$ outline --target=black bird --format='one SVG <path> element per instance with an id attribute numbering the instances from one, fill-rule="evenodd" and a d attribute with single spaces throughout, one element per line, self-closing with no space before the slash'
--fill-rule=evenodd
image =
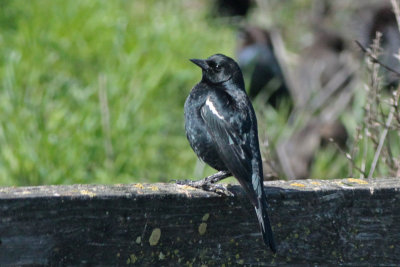
<path id="1" fill-rule="evenodd" d="M 256 116 L 251 103 L 246 93 L 242 73 L 238 65 L 233 59 L 221 54 L 216 54 L 204 60 L 196 59 L 190 60 L 202 69 L 202 80 L 194 86 L 187 99 L 184 106 L 186 135 L 192 148 L 199 158 L 219 172 L 198 182 L 186 182 L 186 184 L 202 188 L 206 183 L 211 184 L 230 176 L 234 176 L 244 189 L 255 209 L 265 244 L 275 253 L 276 248 L 267 211 L 267 201 L 263 186 L 263 177 L 262 162 L 259 147 Z"/>
<path id="2" fill-rule="evenodd" d="M 347 62 L 342 58 L 347 49 L 345 40 L 339 33 L 320 27 L 315 27 L 313 35 L 314 39 L 310 46 L 303 50 L 299 61 L 300 63 L 297 69 L 297 89 L 294 94 L 297 106 L 304 108 L 306 106 L 313 106 L 316 104 L 308 102 L 313 98 L 319 100 L 320 98 L 315 96 L 324 94 L 324 90 L 331 100 L 334 100 L 333 95 L 336 95 L 344 89 L 350 82 L 353 77 L 352 76 Z M 328 85 L 342 72 L 343 79 L 335 82 L 336 86 L 331 94 L 327 92 Z"/>
<path id="3" fill-rule="evenodd" d="M 367 3 L 370 1 L 366 1 L 365 5 L 360 6 L 352 17 L 357 18 L 354 23 L 352 36 L 356 35 L 356 39 L 364 46 L 372 46 L 377 36 L 377 32 L 381 33 L 380 44 L 380 48 L 378 51 L 378 58 L 380 62 L 398 72 L 400 71 L 400 64 L 398 58 L 394 55 L 398 54 L 400 46 L 400 35 L 395 14 L 392 5 L 387 1 L 378 1 L 375 3 Z M 379 75 L 382 76 L 381 84 L 384 89 L 390 90 L 397 87 L 399 80 L 396 74 L 382 67 L 379 69 Z M 364 53 L 359 55 L 364 58 Z"/>
<path id="4" fill-rule="evenodd" d="M 244 17 L 246 16 L 254 1 L 250 0 L 216 0 L 218 1 L 213 1 L 213 10 L 214 15 L 218 15 L 227 17 L 231 16 L 235 16 Z"/>
<path id="5" fill-rule="evenodd" d="M 274 47 L 271 38 L 270 32 L 262 28 L 251 26 L 247 26 L 239 31 L 238 38 L 237 56 L 238 62 L 246 77 L 250 77 L 249 90 L 249 97 L 253 99 L 263 91 L 268 103 L 277 108 L 278 104 L 284 99 L 288 100 L 287 102 L 291 107 L 292 101 L 290 91 L 285 80 L 282 69 L 276 56 Z"/>
<path id="6" fill-rule="evenodd" d="M 394 56 L 399 52 L 400 46 L 400 35 L 398 27 L 395 13 L 393 11 L 392 6 L 383 6 L 375 11 L 370 27 L 369 34 L 369 41 L 371 45 L 376 36 L 376 33 L 379 32 L 382 34 L 381 43 L 382 53 L 379 58 L 384 64 L 388 66 L 397 71 L 400 71 L 399 59 Z M 383 72 L 384 79 L 384 84 L 386 88 L 397 87 L 398 83 L 398 76 L 391 72 L 390 72 L 383 68 L 381 68 L 381 72 Z"/>

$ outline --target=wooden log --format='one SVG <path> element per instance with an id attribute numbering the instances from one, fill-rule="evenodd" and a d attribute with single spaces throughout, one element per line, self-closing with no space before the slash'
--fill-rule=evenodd
<path id="1" fill-rule="evenodd" d="M 400 179 L 366 179 L 275 181 L 265 183 L 270 207 L 270 215 L 278 248 L 277 254 L 272 254 L 262 241 L 254 211 L 238 185 L 227 186 L 236 196 L 220 196 L 216 194 L 173 184 L 95 185 L 46 186 L 30 187 L 10 187 L 0 188 L 0 266 L 41 265 L 64 265 L 111 266 L 128 264 L 142 266 L 208 266 L 251 265 L 274 266 L 285 264 L 335 265 L 360 266 L 396 265 L 400 263 Z"/>

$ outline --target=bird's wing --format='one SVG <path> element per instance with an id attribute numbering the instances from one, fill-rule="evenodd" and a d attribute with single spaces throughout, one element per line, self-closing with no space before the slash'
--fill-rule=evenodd
<path id="1" fill-rule="evenodd" d="M 229 113 L 226 109 L 222 109 L 215 100 L 211 100 L 208 98 L 201 110 L 201 115 L 206 125 L 209 132 L 216 144 L 219 155 L 227 168 L 238 180 L 251 197 L 252 202 L 256 203 L 256 196 L 254 193 L 254 188 L 252 187 L 253 157 L 251 150 L 252 139 L 251 132 L 251 122 L 249 117 L 250 113 L 246 110 L 242 110 L 242 112 L 235 112 L 236 116 L 243 116 L 232 121 L 228 117 L 224 117 Z"/>
<path id="2" fill-rule="evenodd" d="M 246 192 L 255 208 L 262 233 L 264 241 L 270 247 L 273 252 L 276 252 L 276 247 L 273 236 L 272 230 L 267 211 L 267 203 L 263 188 L 262 178 L 261 156 L 259 151 L 256 126 L 256 121 L 251 120 L 254 116 L 252 108 L 229 112 L 229 108 L 214 100 L 214 103 L 209 97 L 201 109 L 201 115 L 207 127 L 208 131 L 212 137 L 218 149 L 219 155 L 227 168 L 238 180 Z"/>

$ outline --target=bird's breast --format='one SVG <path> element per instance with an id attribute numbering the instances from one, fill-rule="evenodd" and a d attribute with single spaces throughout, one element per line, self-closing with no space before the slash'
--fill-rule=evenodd
<path id="1" fill-rule="evenodd" d="M 209 92 L 202 92 L 200 93 L 192 90 L 185 103 L 184 112 L 185 110 L 185 127 L 187 138 L 191 147 L 200 159 L 208 164 L 212 167 L 218 170 L 226 170 L 224 164 L 218 154 L 218 150 L 206 124 L 201 116 L 201 108 L 206 105 L 217 116 L 224 116 L 218 112 L 215 102 L 213 103 Z"/>

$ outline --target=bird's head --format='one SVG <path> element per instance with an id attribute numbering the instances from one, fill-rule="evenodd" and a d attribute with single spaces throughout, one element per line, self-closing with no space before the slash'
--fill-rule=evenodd
<path id="1" fill-rule="evenodd" d="M 233 80 L 233 81 L 243 79 L 241 71 L 237 63 L 231 58 L 221 54 L 215 54 L 206 59 L 190 59 L 193 63 L 197 65 L 202 69 L 202 73 L 203 81 L 208 82 L 214 84 L 221 84 L 228 81 Z"/>

